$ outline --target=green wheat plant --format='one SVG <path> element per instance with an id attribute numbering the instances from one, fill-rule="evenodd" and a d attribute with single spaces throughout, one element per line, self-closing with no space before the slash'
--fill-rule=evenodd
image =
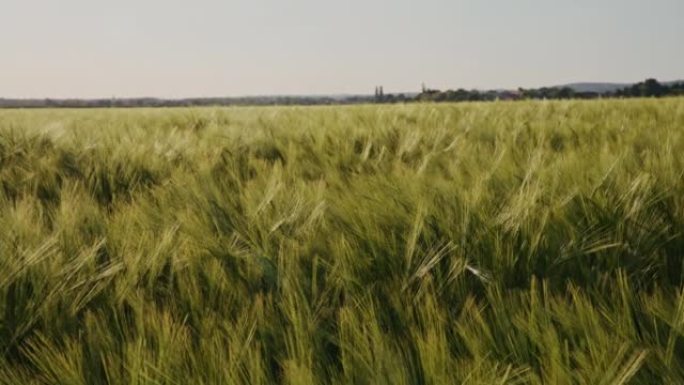
<path id="1" fill-rule="evenodd" d="M 0 110 L 0 384 L 13 385 L 419 384 L 684 384 L 684 98 L 663 99 L 352 106 L 65 110 Z"/>

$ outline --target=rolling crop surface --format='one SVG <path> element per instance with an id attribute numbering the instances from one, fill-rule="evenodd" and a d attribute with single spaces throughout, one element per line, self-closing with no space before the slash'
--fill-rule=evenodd
<path id="1" fill-rule="evenodd" d="M 297 107 L 58 110 L 0 110 L 0 384 L 136 385 L 189 384 L 684 384 L 684 98 L 655 99 Z"/>

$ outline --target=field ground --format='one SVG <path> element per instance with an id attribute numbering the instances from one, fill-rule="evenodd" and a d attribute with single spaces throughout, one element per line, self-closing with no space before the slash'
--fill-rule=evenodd
<path id="1" fill-rule="evenodd" d="M 684 99 L 680 99 L 396 105 L 388 106 L 102 110 L 0 110 L 0 384 L 519 384 L 684 384 Z"/>

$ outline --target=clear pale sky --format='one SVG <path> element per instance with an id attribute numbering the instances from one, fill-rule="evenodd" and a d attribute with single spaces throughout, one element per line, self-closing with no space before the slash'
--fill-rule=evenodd
<path id="1" fill-rule="evenodd" d="M 684 78 L 684 0 L 335 0 L 185 0 L 0 0 L 0 97 L 134 97 L 138 96 L 179 97 L 292 94 L 372 93 L 375 85 L 384 85 L 385 92 L 418 91 L 422 82 L 433 88 L 508 88 L 541 86 L 580 81 L 633 82 L 649 77 L 667 80 Z"/>

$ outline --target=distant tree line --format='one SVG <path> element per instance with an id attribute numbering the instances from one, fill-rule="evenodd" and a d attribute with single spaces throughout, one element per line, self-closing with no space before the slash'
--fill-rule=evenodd
<path id="1" fill-rule="evenodd" d="M 291 96 L 267 96 L 263 97 L 243 97 L 221 98 L 199 98 L 177 99 L 144 98 L 108 99 L 0 99 L 0 108 L 100 108 L 165 107 L 221 106 L 273 105 L 307 105 L 336 104 L 341 102 L 336 98 L 311 96 L 307 97 Z M 367 97 L 367 103 L 374 99 Z"/>
<path id="2" fill-rule="evenodd" d="M 547 87 L 526 89 L 520 88 L 514 91 L 506 90 L 493 90 L 487 91 L 459 89 L 442 91 L 423 88 L 422 92 L 415 97 L 416 101 L 448 102 L 471 101 L 512 100 L 529 99 L 592 99 L 606 97 L 624 98 L 629 97 L 651 97 L 680 96 L 684 95 L 684 81 L 670 84 L 661 84 L 655 79 L 649 79 L 615 91 L 599 92 L 580 92 L 568 87 Z"/>
<path id="3" fill-rule="evenodd" d="M 446 102 L 479 101 L 510 100 L 533 99 L 563 99 L 580 98 L 587 99 L 600 97 L 600 94 L 591 92 L 577 92 L 569 87 L 544 87 L 536 89 L 528 89 L 520 88 L 517 90 L 493 90 L 485 91 L 460 89 L 443 91 L 427 89 L 422 92 L 415 99 L 421 101 Z"/>
<path id="4" fill-rule="evenodd" d="M 643 82 L 637 83 L 629 87 L 624 88 L 615 92 L 612 96 L 623 97 L 652 97 L 675 96 L 684 96 L 684 82 L 679 82 L 667 85 L 659 83 L 656 79 L 648 79 Z"/>
<path id="5" fill-rule="evenodd" d="M 386 103 L 431 102 L 451 102 L 538 99 L 591 99 L 603 97 L 651 97 L 680 96 L 684 95 L 684 82 L 662 84 L 654 79 L 649 79 L 618 90 L 607 92 L 578 92 L 569 87 L 550 87 L 510 90 L 470 90 L 462 89 L 441 91 L 423 87 L 419 94 L 386 94 L 382 86 L 376 87 L 374 95 L 352 95 L 335 97 L 329 96 L 270 96 L 170 99 L 151 98 L 69 99 L 0 99 L 0 108 L 96 108 L 165 107 L 224 106 L 269 105 L 324 105 L 347 104 Z"/>
<path id="6" fill-rule="evenodd" d="M 414 98 L 418 101 L 449 102 L 476 101 L 491 101 L 501 99 L 519 99 L 519 93 L 512 91 L 490 91 L 470 90 L 462 89 L 463 88 L 455 90 L 439 91 L 440 90 L 426 89 Z"/>

